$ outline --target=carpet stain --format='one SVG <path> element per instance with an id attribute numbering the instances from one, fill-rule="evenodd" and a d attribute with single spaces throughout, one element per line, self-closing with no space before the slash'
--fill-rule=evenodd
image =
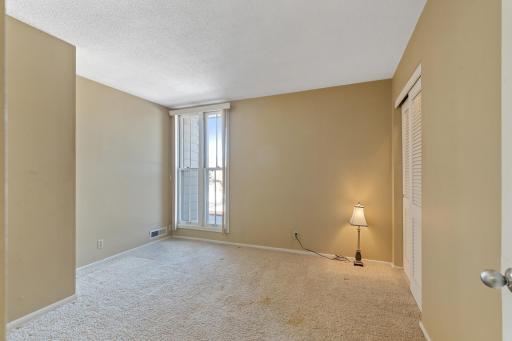
<path id="1" fill-rule="evenodd" d="M 267 296 L 268 297 L 265 297 L 261 300 L 258 302 L 262 305 L 268 306 L 269 305 L 272 303 L 272 299 L 271 298 Z"/>
<path id="2" fill-rule="evenodd" d="M 255 303 L 254 301 L 246 301 L 244 302 L 238 302 L 238 306 L 242 307 L 249 306 Z"/>
<path id="3" fill-rule="evenodd" d="M 300 316 L 292 318 L 290 318 L 287 322 L 287 324 L 293 326 L 297 327 L 303 324 L 304 320 L 304 318 Z"/>

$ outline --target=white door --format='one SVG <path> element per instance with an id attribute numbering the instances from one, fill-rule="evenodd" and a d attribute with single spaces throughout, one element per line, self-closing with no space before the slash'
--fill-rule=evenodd
<path id="1" fill-rule="evenodd" d="M 421 309 L 421 227 L 422 175 L 422 139 L 421 94 L 421 78 L 419 78 L 409 91 L 402 107 L 402 143 L 403 165 L 403 238 L 404 246 L 403 250 L 404 264 L 404 270 L 409 280 L 411 291 L 418 305 Z"/>
<path id="2" fill-rule="evenodd" d="M 501 267 L 503 272 L 508 268 L 512 268 L 512 164 L 512 136 L 510 133 L 512 129 L 512 88 L 512 0 L 503 0 L 502 3 L 502 248 L 502 252 Z M 502 312 L 503 340 L 512 340 L 512 303 L 512 293 L 508 289 L 504 288 L 502 292 Z"/>
<path id="3" fill-rule="evenodd" d="M 501 246 L 502 253 L 501 262 L 501 273 L 493 270 L 482 272 L 482 281 L 489 286 L 497 288 L 502 287 L 502 330 L 503 340 L 512 340 L 512 298 L 512 195 L 512 134 L 509 134 L 512 130 L 512 91 L 512 0 L 502 0 L 502 86 L 501 90 L 502 104 L 502 128 L 501 126 L 502 138 L 501 144 L 502 150 L 502 198 L 501 207 L 502 213 Z"/>

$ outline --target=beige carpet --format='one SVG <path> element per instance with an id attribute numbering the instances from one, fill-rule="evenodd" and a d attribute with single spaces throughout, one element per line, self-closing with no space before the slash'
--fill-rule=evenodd
<path id="1" fill-rule="evenodd" d="M 380 263 L 369 263 L 363 268 L 354 267 L 349 263 L 331 261 L 315 256 L 301 255 L 200 242 L 171 239 L 147 246 L 109 261 L 79 271 L 77 277 L 77 299 L 26 324 L 22 327 L 10 331 L 8 339 L 12 341 L 19 340 L 345 340 L 349 341 L 394 340 L 424 340 L 418 325 L 419 312 L 408 289 L 402 272 Z"/>

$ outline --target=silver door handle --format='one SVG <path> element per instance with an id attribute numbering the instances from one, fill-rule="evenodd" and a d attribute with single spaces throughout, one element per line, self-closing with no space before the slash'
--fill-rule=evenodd
<path id="1" fill-rule="evenodd" d="M 482 282 L 487 286 L 491 288 L 500 288 L 506 285 L 512 293 L 512 268 L 508 268 L 504 275 L 497 271 L 493 270 L 486 270 L 480 273 L 480 277 Z"/>

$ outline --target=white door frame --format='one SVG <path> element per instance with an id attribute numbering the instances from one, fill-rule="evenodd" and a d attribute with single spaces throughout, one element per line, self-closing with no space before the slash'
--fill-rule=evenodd
<path id="1" fill-rule="evenodd" d="M 501 245 L 502 254 L 501 261 L 501 269 L 503 273 L 508 268 L 512 267 L 512 190 L 512 134 L 509 133 L 512 131 L 512 29 L 512 0 L 502 0 L 502 85 L 501 89 L 502 113 L 502 208 L 502 222 Z M 512 305 L 512 293 L 506 288 L 502 288 L 502 318 L 503 340 L 512 340 Z"/>

